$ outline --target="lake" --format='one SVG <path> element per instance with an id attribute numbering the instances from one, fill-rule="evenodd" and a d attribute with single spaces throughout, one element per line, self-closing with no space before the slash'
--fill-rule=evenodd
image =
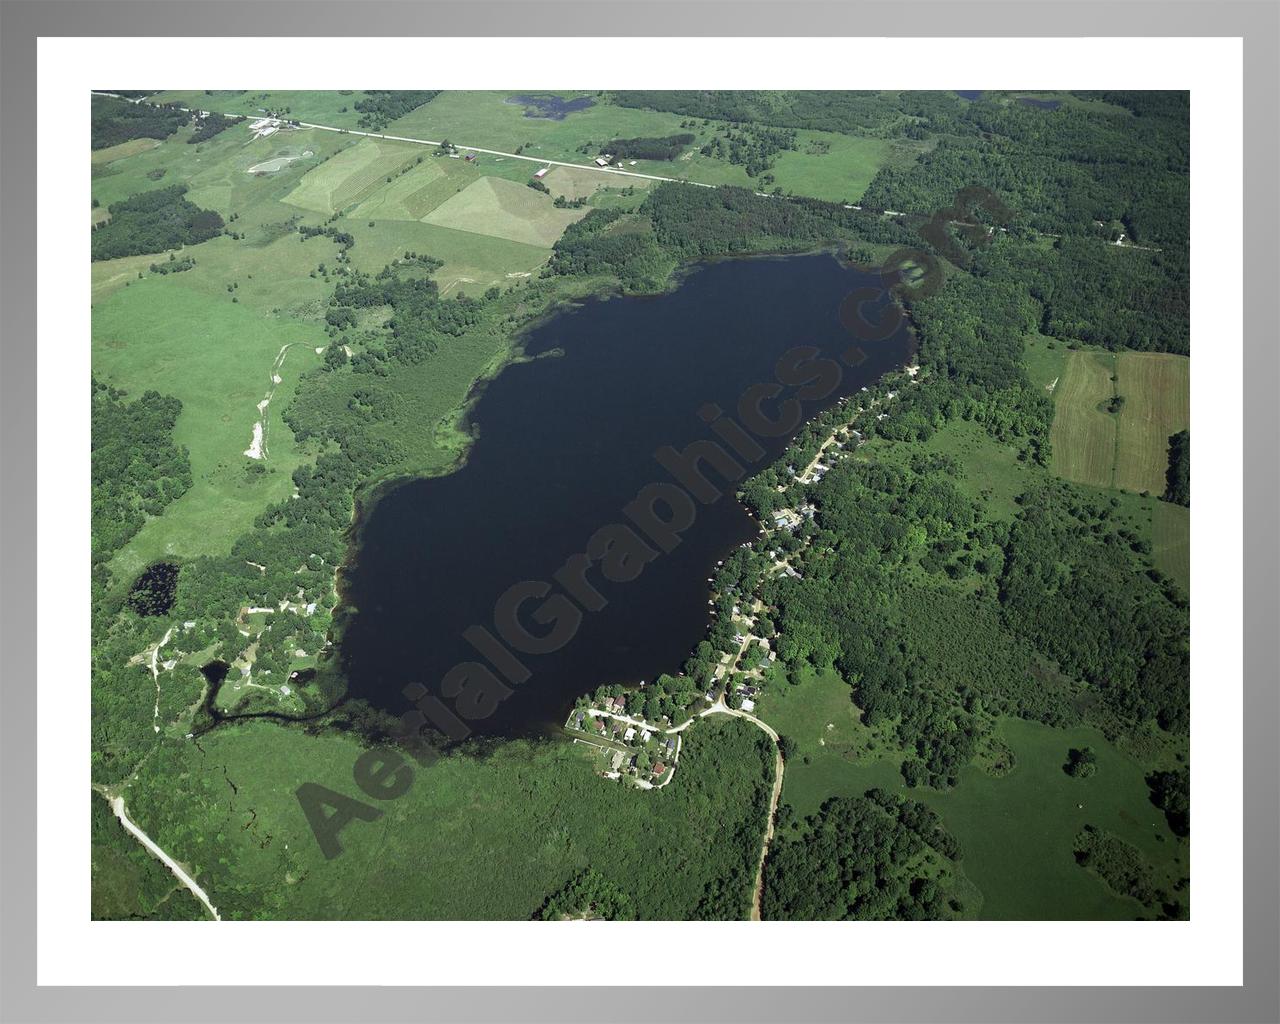
<path id="1" fill-rule="evenodd" d="M 484 387 L 469 416 L 475 439 L 464 467 L 449 475 L 403 483 L 377 501 L 363 523 L 343 592 L 354 613 L 341 639 L 340 655 L 351 695 L 398 715 L 410 707 L 403 688 L 415 680 L 438 696 L 445 673 L 463 661 L 483 661 L 462 633 L 476 624 L 493 631 L 495 601 L 521 581 L 546 581 L 603 526 L 627 522 L 622 510 L 646 484 L 673 480 L 654 452 L 715 437 L 698 412 L 712 402 L 734 415 L 741 394 L 753 383 L 774 381 L 778 357 L 796 345 L 814 346 L 832 358 L 850 350 L 855 339 L 840 323 L 840 304 L 855 286 L 878 285 L 878 277 L 851 269 L 829 254 L 716 261 L 690 269 L 676 289 L 655 297 L 593 299 L 538 325 L 523 337 L 524 360 L 510 365 Z M 519 657 L 531 675 L 471 730 L 484 735 L 539 735 L 562 723 L 575 698 L 605 682 L 637 683 L 677 669 L 704 635 L 709 620 L 708 581 L 718 559 L 755 536 L 759 527 L 725 486 L 726 496 L 697 507 L 697 516 L 670 553 L 660 553 L 633 581 L 609 582 L 594 568 L 589 578 L 607 606 L 586 613 L 572 641 L 556 652 Z M 884 342 L 862 344 L 866 361 L 844 372 L 838 389 L 823 400 L 804 403 L 806 418 L 909 360 L 914 342 L 905 327 Z M 766 454 L 745 464 L 749 476 L 781 455 L 792 433 L 759 442 Z M 529 621 L 541 602 L 531 599 L 521 619 L 532 633 L 551 627 Z M 882 291 L 871 308 L 889 301 Z"/>
<path id="2" fill-rule="evenodd" d="M 564 120 L 568 115 L 593 106 L 595 101 L 591 96 L 585 96 L 568 99 L 553 94 L 538 94 L 534 95 L 517 95 L 510 98 L 507 102 L 525 106 L 524 116 L 528 118 L 556 120 Z"/>

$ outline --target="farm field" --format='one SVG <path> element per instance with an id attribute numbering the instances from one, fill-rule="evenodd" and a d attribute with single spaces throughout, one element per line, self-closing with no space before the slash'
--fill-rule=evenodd
<path id="1" fill-rule="evenodd" d="M 285 197 L 285 202 L 312 212 L 328 215 L 341 211 L 371 194 L 375 189 L 423 155 L 423 149 L 410 144 L 364 139 L 340 152 L 306 174 L 296 188 Z"/>
<path id="2" fill-rule="evenodd" d="M 93 367 L 96 377 L 136 395 L 150 388 L 179 398 L 184 404 L 175 429 L 175 443 L 189 448 L 194 485 L 158 518 L 150 520 L 117 557 L 114 566 L 125 579 L 161 555 L 195 555 L 225 551 L 267 505 L 288 498 L 294 488 L 289 474 L 302 461 L 281 414 L 291 399 L 300 373 L 320 362 L 313 348 L 324 343 L 323 331 L 297 322 L 270 317 L 229 301 L 215 301 L 180 283 L 182 275 L 136 281 L 94 309 Z M 271 397 L 263 423 L 268 456 L 258 462 L 245 457 L 260 418 L 257 406 L 270 391 Z M 282 380 L 273 386 L 273 371 Z"/>
<path id="3" fill-rule="evenodd" d="M 1106 487 L 1157 494 L 1164 492 L 1169 436 L 1189 426 L 1190 363 L 1188 357 L 1154 353 L 1071 351 L 1055 391 L 1055 416 L 1051 433 L 1054 472 L 1068 480 Z M 1123 400 L 1117 413 L 1107 412 L 1106 406 L 1115 396 Z"/>
<path id="4" fill-rule="evenodd" d="M 501 178 L 484 177 L 444 202 L 424 218 L 429 224 L 550 248 L 568 225 L 584 217 L 588 211 L 556 208 L 549 195 Z"/>
<path id="5" fill-rule="evenodd" d="M 797 753 L 787 765 L 782 799 L 803 820 L 831 796 L 857 796 L 874 786 L 924 801 L 940 814 L 946 827 L 961 841 L 964 874 L 983 892 L 982 919 L 1128 919 L 1140 914 L 1139 904 L 1113 894 L 1097 877 L 1077 866 L 1071 853 L 1074 836 L 1086 823 L 1102 827 L 1137 847 L 1170 885 L 1187 873 L 1187 847 L 1170 832 L 1163 816 L 1149 801 L 1142 765 L 1109 743 L 1098 730 L 1086 727 L 1058 729 L 1011 717 L 999 720 L 997 734 L 1015 754 L 1015 768 L 998 778 L 973 765 L 962 770 L 955 790 L 907 789 L 897 766 L 902 754 L 887 740 L 861 724 L 847 684 L 835 673 L 805 671 L 798 685 L 782 685 L 767 696 L 761 712 L 766 721 L 797 742 Z M 1098 772 L 1089 779 L 1071 779 L 1061 770 L 1069 748 L 1091 746 L 1098 755 Z"/>
<path id="6" fill-rule="evenodd" d="M 1168 461 L 1168 437 L 1189 427 L 1190 361 L 1186 356 L 1129 352 L 1117 354 L 1116 360 L 1119 392 L 1126 399 L 1120 414 L 1114 486 L 1127 490 L 1160 494 L 1165 490 Z"/>
<path id="7" fill-rule="evenodd" d="M 1112 379 L 1115 368 L 1114 354 L 1104 352 L 1070 352 L 1063 373 L 1054 391 L 1055 413 L 1050 435 L 1054 472 L 1066 479 L 1110 488 L 1114 480 L 1117 434 L 1116 417 L 1103 409 L 1116 393 L 1116 386 Z"/>

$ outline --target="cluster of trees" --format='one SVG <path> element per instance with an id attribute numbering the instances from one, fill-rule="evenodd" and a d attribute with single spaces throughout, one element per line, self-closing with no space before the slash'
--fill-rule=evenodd
<path id="1" fill-rule="evenodd" d="M 176 184 L 166 188 L 138 194 L 109 206 L 110 219 L 96 227 L 91 237 L 91 258 L 96 261 L 126 256 L 161 252 L 203 242 L 222 233 L 224 226 L 223 218 L 215 211 L 200 208 L 185 198 L 186 184 Z"/>
<path id="2" fill-rule="evenodd" d="M 102 149 L 138 138 L 166 139 L 189 122 L 191 114 L 171 105 L 160 106 L 95 95 L 91 102 L 91 148 Z"/>
<path id="3" fill-rule="evenodd" d="M 91 508 L 92 551 L 95 563 L 107 560 L 139 531 L 148 516 L 156 516 L 191 487 L 192 475 L 187 449 L 173 444 L 173 430 L 183 405 L 178 399 L 151 390 L 132 401 L 126 401 L 126 393 L 96 380 L 92 381 L 91 432 L 92 503 Z"/>
<path id="4" fill-rule="evenodd" d="M 1189 430 L 1184 430 L 1169 436 L 1168 465 L 1166 476 L 1166 489 L 1163 496 L 1166 501 L 1190 507 L 1190 477 L 1189 473 L 1190 451 Z"/>
<path id="5" fill-rule="evenodd" d="M 723 134 L 718 134 L 700 150 L 703 155 L 725 160 L 732 164 L 743 166 L 748 176 L 754 178 L 773 167 L 774 161 L 779 152 L 798 149 L 796 132 L 790 129 L 749 124 L 726 129 Z"/>
<path id="6" fill-rule="evenodd" d="M 592 868 L 587 868 L 574 877 L 560 890 L 549 897 L 535 915 L 535 919 L 556 921 L 565 920 L 636 920 L 636 910 L 630 897 L 625 891 Z"/>
<path id="7" fill-rule="evenodd" d="M 439 90 L 366 90 L 362 99 L 354 102 L 354 109 L 362 114 L 359 121 L 361 127 L 371 131 L 381 131 L 388 124 L 435 98 L 439 94 Z"/>
<path id="8" fill-rule="evenodd" d="M 631 90 L 612 93 L 613 100 L 621 106 L 647 108 L 710 120 L 887 137 L 921 137 L 926 134 L 953 131 L 958 128 L 959 102 L 953 92 L 912 92 L 890 93 L 845 90 L 819 91 L 683 90 Z"/>
<path id="9" fill-rule="evenodd" d="M 186 256 L 179 260 L 174 254 L 170 252 L 169 261 L 149 264 L 149 269 L 151 273 L 166 275 L 174 273 L 181 273 L 193 269 L 197 262 L 194 257 Z"/>
<path id="10" fill-rule="evenodd" d="M 390 358 L 408 365 L 419 364 L 437 350 L 442 339 L 460 336 L 480 322 L 485 301 L 461 294 L 447 299 L 440 298 L 437 284 L 427 277 L 400 277 L 396 267 L 387 266 L 375 276 L 355 272 L 339 282 L 334 292 L 328 317 L 331 324 L 343 328 L 354 325 L 356 309 L 389 306 L 393 314 L 387 325 L 390 335 L 386 345 L 386 353 Z"/>
<path id="11" fill-rule="evenodd" d="M 551 273 L 560 275 L 609 276 L 617 279 L 624 291 L 656 290 L 672 269 L 673 261 L 663 250 L 647 225 L 615 208 L 592 209 L 584 218 L 568 226 L 554 246 L 550 266 Z"/>
<path id="12" fill-rule="evenodd" d="M 333 240 L 343 253 L 356 245 L 354 237 L 348 232 L 335 228 L 331 224 L 319 225 L 311 225 L 299 224 L 298 229 L 301 240 L 305 241 L 314 237 L 327 237 Z"/>
<path id="13" fill-rule="evenodd" d="M 842 204 L 802 198 L 783 200 L 759 196 L 749 189 L 733 187 L 711 189 L 666 182 L 653 191 L 640 210 L 651 220 L 657 241 L 680 259 L 695 259 L 742 253 L 809 249 L 843 239 L 902 245 L 920 245 L 918 237 L 893 220 L 848 209 Z"/>
<path id="14" fill-rule="evenodd" d="M 1097 769 L 1097 759 L 1096 754 L 1091 747 L 1071 748 L 1068 752 L 1067 759 L 1063 766 L 1064 772 L 1069 776 L 1075 778 L 1088 778 L 1095 774 Z"/>
<path id="15" fill-rule="evenodd" d="M 696 139 L 693 134 L 681 133 L 663 137 L 616 138 L 609 141 L 601 151 L 601 155 L 609 154 L 617 161 L 625 159 L 668 161 L 676 159 Z"/>
<path id="16" fill-rule="evenodd" d="M 1189 803 L 1190 795 L 1189 770 L 1173 771 L 1164 770 L 1154 772 L 1147 777 L 1146 781 L 1151 792 L 1151 801 L 1165 813 L 1170 828 L 1176 835 L 1184 837 L 1189 835 Z"/>
<path id="17" fill-rule="evenodd" d="M 187 140 L 187 144 L 197 144 L 212 138 L 227 129 L 246 120 L 243 116 L 229 116 L 216 113 L 208 113 L 207 115 L 196 120 L 194 130 Z"/>
<path id="18" fill-rule="evenodd" d="M 765 920 L 921 920 L 954 918 L 965 910 L 952 891 L 954 863 L 961 856 L 958 841 L 944 829 L 938 816 L 924 805 L 874 788 L 862 797 L 834 797 L 825 802 L 819 812 L 792 829 L 800 834 L 781 834 L 772 845 L 765 866 L 761 914 Z"/>
<path id="19" fill-rule="evenodd" d="M 1157 886 L 1147 860 L 1138 849 L 1116 836 L 1093 825 L 1085 825 L 1075 839 L 1075 857 L 1078 864 L 1094 872 L 1117 894 L 1132 898 L 1150 910 L 1156 910 L 1170 918 L 1185 918 L 1186 914 L 1180 903 L 1166 891 Z"/>
<path id="20" fill-rule="evenodd" d="M 1155 719 L 1162 729 L 1184 731 L 1189 725 L 1189 610 L 1173 584 L 1145 563 L 1144 541 L 1114 521 L 1114 508 L 1064 483 L 1052 480 L 1020 497 L 1021 511 L 1009 530 L 999 586 L 1001 606 L 1005 622 L 1072 677 L 1088 682 L 1102 706 L 1122 722 L 1136 724 Z"/>

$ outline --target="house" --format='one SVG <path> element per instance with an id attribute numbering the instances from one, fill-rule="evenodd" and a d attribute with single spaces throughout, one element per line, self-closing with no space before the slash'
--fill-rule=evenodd
<path id="1" fill-rule="evenodd" d="M 665 764 L 662 762 L 657 762 L 652 769 L 652 773 L 655 777 L 661 775 L 665 772 L 666 768 Z"/>
<path id="2" fill-rule="evenodd" d="M 741 709 L 747 712 L 753 712 L 755 705 L 752 699 L 744 698 L 742 702 Z"/>
<path id="3" fill-rule="evenodd" d="M 625 696 L 619 696 L 614 699 L 614 707 L 616 711 L 620 713 L 624 711 L 626 706 L 626 700 Z"/>
<path id="4" fill-rule="evenodd" d="M 636 736 L 636 731 L 634 727 L 628 727 L 624 734 L 624 740 L 629 742 Z"/>

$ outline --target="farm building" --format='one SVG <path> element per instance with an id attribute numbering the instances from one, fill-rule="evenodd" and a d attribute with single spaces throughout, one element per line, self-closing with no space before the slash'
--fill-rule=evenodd
<path id="1" fill-rule="evenodd" d="M 533 177 L 536 179 L 540 179 L 544 177 L 549 171 L 551 167 L 543 167 L 534 173 Z"/>

